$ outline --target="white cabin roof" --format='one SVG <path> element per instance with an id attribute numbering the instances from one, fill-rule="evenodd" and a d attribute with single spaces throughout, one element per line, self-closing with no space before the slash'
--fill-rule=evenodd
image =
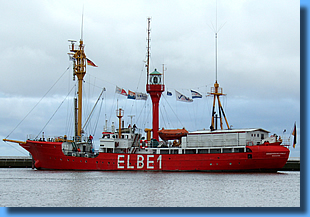
<path id="1" fill-rule="evenodd" d="M 261 128 L 247 128 L 243 129 L 232 129 L 216 130 L 212 130 L 214 131 L 208 130 L 202 130 L 190 132 L 187 134 L 210 134 L 227 133 L 244 133 L 248 132 L 261 131 L 266 133 L 270 133 L 270 132 Z"/>

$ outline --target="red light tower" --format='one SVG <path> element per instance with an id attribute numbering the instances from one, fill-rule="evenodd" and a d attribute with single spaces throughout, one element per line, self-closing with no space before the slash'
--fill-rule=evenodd
<path id="1" fill-rule="evenodd" d="M 155 69 L 155 71 L 151 73 L 149 73 L 149 69 L 150 49 L 150 22 L 151 18 L 148 18 L 148 22 L 147 49 L 147 61 L 146 65 L 147 69 L 147 82 L 146 89 L 147 93 L 149 93 L 151 97 L 152 103 L 153 119 L 152 124 L 153 138 L 157 140 L 158 142 L 159 138 L 158 134 L 159 126 L 159 103 L 161 96 L 162 92 L 164 91 L 165 87 L 163 83 L 163 75 Z"/>
<path id="2" fill-rule="evenodd" d="M 158 134 L 159 126 L 159 103 L 161 96 L 161 95 L 165 88 L 164 84 L 162 82 L 162 74 L 155 69 L 155 71 L 149 74 L 149 81 L 147 85 L 146 86 L 147 93 L 149 93 L 151 97 L 152 102 L 153 120 L 153 130 L 152 128 L 153 134 L 153 138 L 157 140 L 158 142 L 159 138 Z"/>

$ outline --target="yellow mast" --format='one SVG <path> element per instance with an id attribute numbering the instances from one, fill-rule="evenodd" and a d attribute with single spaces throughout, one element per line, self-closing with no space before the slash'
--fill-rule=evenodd
<path id="1" fill-rule="evenodd" d="M 73 56 L 74 60 L 74 69 L 73 67 L 74 72 L 74 76 L 77 76 L 78 80 L 78 125 L 77 136 L 80 137 L 82 136 L 82 91 L 83 79 L 86 73 L 86 56 L 84 52 L 84 46 L 83 41 L 81 38 L 79 46 L 77 47 L 74 46 L 74 41 L 70 41 L 72 46 L 70 51 L 75 53 L 74 54 Z"/>
<path id="2" fill-rule="evenodd" d="M 223 129 L 223 125 L 222 116 L 222 114 L 224 118 L 228 129 L 230 129 L 228 122 L 221 104 L 220 99 L 219 97 L 223 95 L 227 95 L 222 93 L 223 92 L 221 87 L 219 87 L 219 85 L 216 80 L 215 84 L 214 82 L 214 87 L 211 87 L 211 92 L 207 94 L 213 95 L 213 107 L 212 112 L 211 127 L 210 125 L 211 130 L 217 129 L 215 127 L 216 118 L 217 118 L 215 114 L 216 114 L 215 110 L 216 102 L 216 98 L 218 102 L 218 110 L 219 114 L 220 124 L 221 129 Z"/>

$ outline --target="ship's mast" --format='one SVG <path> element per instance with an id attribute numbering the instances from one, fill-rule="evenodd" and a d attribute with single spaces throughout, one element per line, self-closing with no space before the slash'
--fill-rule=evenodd
<path id="1" fill-rule="evenodd" d="M 77 108 L 75 108 L 77 111 L 77 119 L 75 125 L 75 137 L 80 138 L 81 138 L 82 134 L 83 134 L 82 123 L 82 95 L 83 79 L 86 73 L 86 56 L 84 51 L 83 36 L 83 27 L 84 13 L 84 9 L 83 7 L 81 26 L 81 37 L 80 39 L 78 47 L 77 45 L 76 47 L 75 42 L 77 41 L 71 40 L 68 41 L 71 42 L 70 51 L 73 52 L 72 61 L 73 59 L 73 80 L 75 80 L 75 75 L 78 79 L 78 93 L 77 91 L 78 97 Z M 75 104 L 76 106 L 76 101 Z"/>
<path id="2" fill-rule="evenodd" d="M 149 67 L 150 51 L 150 31 L 151 33 L 150 25 L 151 19 L 149 16 L 147 19 L 147 24 L 148 22 L 147 27 L 147 61 L 146 65 L 147 71 L 147 85 L 149 81 Z"/>
<path id="3" fill-rule="evenodd" d="M 147 47 L 147 66 L 146 64 L 147 70 L 147 77 L 146 92 L 150 94 L 152 102 L 152 119 L 153 117 L 152 123 L 153 139 L 159 140 L 158 129 L 159 131 L 159 103 L 161 96 L 161 95 L 165 88 L 163 81 L 163 75 L 155 69 L 155 71 L 151 73 L 149 73 L 149 69 L 150 49 L 150 18 L 148 18 L 148 26 Z"/>
<path id="4" fill-rule="evenodd" d="M 73 67 L 74 73 L 74 77 L 76 76 L 78 79 L 78 93 L 77 91 L 78 97 L 78 104 L 77 108 L 78 112 L 77 123 L 77 135 L 75 136 L 81 137 L 82 135 L 82 93 L 83 79 L 86 73 L 86 56 L 84 52 L 84 46 L 83 41 L 81 38 L 79 45 L 75 47 L 74 41 L 71 41 L 71 47 L 70 51 L 73 52 L 74 68 Z"/>
<path id="5" fill-rule="evenodd" d="M 221 119 L 220 120 L 220 125 L 221 129 L 223 129 L 223 125 L 222 116 L 223 116 L 227 126 L 227 129 L 231 129 L 230 128 L 226 117 L 219 97 L 227 94 L 223 94 L 223 90 L 219 85 L 217 82 L 218 64 L 218 33 L 223 26 L 223 24 L 218 30 L 217 23 L 217 1 L 216 4 L 216 23 L 214 31 L 215 35 L 215 80 L 214 87 L 211 87 L 211 92 L 208 94 L 213 95 L 213 103 L 212 114 L 210 130 L 216 130 L 217 128 L 217 118 Z M 216 98 L 218 102 L 218 110 L 219 116 L 218 118 L 215 110 L 216 104 Z"/>

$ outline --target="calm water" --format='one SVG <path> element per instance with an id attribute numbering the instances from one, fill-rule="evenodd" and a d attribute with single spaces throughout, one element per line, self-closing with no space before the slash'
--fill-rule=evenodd
<path id="1" fill-rule="evenodd" d="M 190 172 L 186 173 L 176 172 L 92 172 L 60 171 L 40 171 L 29 169 L 11 169 L 0 169 L 0 206 L 9 207 L 34 207 L 32 206 L 47 207 L 55 206 L 60 207 L 74 207 L 78 206 L 87 207 L 164 207 L 300 207 L 300 172 L 256 173 L 198 173 Z"/>

